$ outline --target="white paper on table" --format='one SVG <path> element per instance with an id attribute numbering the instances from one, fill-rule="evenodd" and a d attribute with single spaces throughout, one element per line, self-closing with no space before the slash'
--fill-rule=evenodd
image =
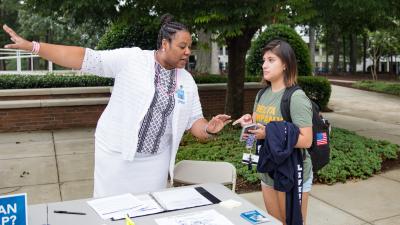
<path id="1" fill-rule="evenodd" d="M 129 215 L 129 217 L 134 217 L 146 215 L 153 214 L 165 211 L 149 194 L 145 194 L 136 196 L 136 197 L 145 204 L 144 205 L 140 207 L 132 209 L 120 211 L 112 214 L 112 219 L 117 220 L 124 219 L 126 215 Z"/>
<path id="2" fill-rule="evenodd" d="M 162 207 L 167 210 L 171 210 L 188 208 L 192 207 L 213 204 L 211 202 L 192 187 L 182 188 L 150 193 Z"/>
<path id="3" fill-rule="evenodd" d="M 161 218 L 155 219 L 156 223 L 159 225 L 190 225 L 194 224 L 209 225 L 235 225 L 224 216 L 213 209 L 209 210 L 202 211 L 185 214 L 172 216 Z"/>
<path id="4" fill-rule="evenodd" d="M 130 193 L 120 195 L 102 198 L 88 201 L 89 206 L 91 206 L 102 219 L 107 219 L 112 218 L 112 215 L 117 212 L 125 210 L 132 209 L 145 206 L 144 205 L 144 203 Z"/>

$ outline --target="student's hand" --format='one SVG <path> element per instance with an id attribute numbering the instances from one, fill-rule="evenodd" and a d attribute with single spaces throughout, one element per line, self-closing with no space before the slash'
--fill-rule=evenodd
<path id="1" fill-rule="evenodd" d="M 208 123 L 207 127 L 207 131 L 210 133 L 217 133 L 227 124 L 231 122 L 230 118 L 232 118 L 229 116 L 224 114 L 220 114 L 218 115 L 213 117 Z"/>
<path id="2" fill-rule="evenodd" d="M 244 115 L 240 118 L 233 122 L 232 125 L 236 125 L 236 124 L 240 123 L 240 124 L 242 127 L 248 124 L 251 124 L 252 122 L 252 116 L 250 114 L 246 114 Z"/>
<path id="3" fill-rule="evenodd" d="M 32 48 L 33 44 L 29 41 L 26 40 L 21 37 L 12 29 L 6 25 L 4 23 L 3 28 L 3 30 L 9 35 L 11 40 L 14 43 L 12 44 L 8 44 L 4 46 L 4 48 L 13 49 L 18 49 L 30 51 Z"/>
<path id="4" fill-rule="evenodd" d="M 248 132 L 255 135 L 256 139 L 265 139 L 266 135 L 265 126 L 263 124 L 259 123 L 257 123 L 257 129 L 254 129 L 248 130 Z"/>

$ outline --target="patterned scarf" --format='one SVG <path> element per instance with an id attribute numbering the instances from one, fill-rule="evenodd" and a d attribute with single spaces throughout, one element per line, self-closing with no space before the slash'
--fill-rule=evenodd
<path id="1" fill-rule="evenodd" d="M 155 65 L 155 78 L 154 82 L 155 86 L 155 93 L 151 104 L 149 109 L 144 118 L 140 129 L 138 137 L 138 141 L 137 152 L 147 154 L 157 154 L 159 151 L 159 146 L 161 138 L 164 135 L 167 123 L 167 119 L 172 112 L 174 108 L 175 102 L 174 98 L 174 94 L 176 87 L 176 69 L 170 70 L 163 68 L 160 64 L 156 62 Z"/>

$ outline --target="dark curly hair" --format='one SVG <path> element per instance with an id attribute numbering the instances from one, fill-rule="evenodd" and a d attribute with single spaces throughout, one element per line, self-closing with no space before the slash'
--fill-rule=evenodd
<path id="1" fill-rule="evenodd" d="M 157 42 L 157 49 L 160 49 L 162 42 L 163 38 L 170 42 L 175 34 L 179 31 L 186 31 L 190 33 L 189 30 L 186 25 L 183 24 L 178 22 L 173 21 L 173 16 L 169 14 L 165 14 L 161 16 L 161 27 L 159 31 Z"/>

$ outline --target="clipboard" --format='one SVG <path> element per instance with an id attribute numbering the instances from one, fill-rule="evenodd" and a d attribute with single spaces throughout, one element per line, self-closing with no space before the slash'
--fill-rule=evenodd
<path id="1" fill-rule="evenodd" d="M 136 218 L 149 215 L 161 214 L 162 213 L 176 211 L 192 208 L 194 208 L 206 206 L 214 204 L 218 204 L 222 201 L 220 200 L 204 188 L 202 187 L 186 187 L 188 188 L 192 188 L 195 190 L 202 196 L 210 202 L 211 203 L 205 204 L 201 204 L 193 206 L 173 209 L 167 209 L 163 207 L 163 203 L 158 200 L 154 197 L 154 193 L 160 193 L 165 192 L 166 195 L 169 190 L 158 192 L 149 193 L 148 195 L 152 197 L 155 202 L 164 210 L 154 213 L 151 212 L 147 214 L 143 214 L 138 216 L 132 215 L 134 216 L 129 215 L 131 219 L 132 218 Z M 114 217 L 110 219 L 113 221 L 124 220 L 126 215 L 121 215 L 121 217 L 116 218 Z M 179 189 L 177 189 L 173 191 L 179 191 Z"/>

